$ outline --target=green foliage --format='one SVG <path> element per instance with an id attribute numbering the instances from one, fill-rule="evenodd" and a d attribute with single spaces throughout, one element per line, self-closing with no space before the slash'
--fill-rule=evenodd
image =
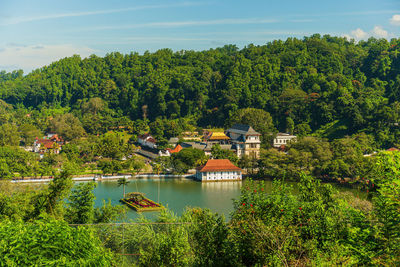
<path id="1" fill-rule="evenodd" d="M 188 169 L 196 167 L 202 160 L 206 159 L 205 153 L 201 150 L 193 148 L 185 148 L 180 151 L 181 152 L 171 154 L 171 163 L 173 170 L 177 173 L 185 173 L 189 170 Z"/>
<path id="2" fill-rule="evenodd" d="M 0 146 L 0 178 L 9 178 L 17 176 L 17 172 L 21 176 L 28 176 L 34 172 L 34 165 L 37 160 L 37 156 L 29 152 L 24 151 L 22 148 L 16 147 L 4 146 Z"/>
<path id="3" fill-rule="evenodd" d="M 80 183 L 74 186 L 71 193 L 68 198 L 67 204 L 67 208 L 65 217 L 68 222 L 74 224 L 88 224 L 93 222 L 94 218 L 94 203 L 95 197 L 93 191 L 97 184 L 93 182 L 87 183 Z"/>
<path id="4" fill-rule="evenodd" d="M 270 146 L 272 139 L 271 133 L 276 132 L 271 115 L 267 112 L 261 109 L 251 108 L 244 108 L 246 109 L 241 109 L 231 114 L 228 121 L 228 126 L 232 126 L 237 123 L 243 124 L 250 125 L 257 131 L 261 134 L 261 138 L 263 146 L 268 147 Z"/>
<path id="5" fill-rule="evenodd" d="M 31 146 L 33 143 L 36 137 L 40 137 L 41 135 L 41 133 L 39 129 L 37 129 L 37 127 L 31 124 L 27 123 L 26 123 L 19 126 L 18 130 L 21 134 L 21 138 L 24 144 L 24 145 Z"/>
<path id="6" fill-rule="evenodd" d="M 94 209 L 94 223 L 110 223 L 124 219 L 127 209 L 125 206 L 119 205 L 112 205 L 110 199 L 107 203 L 104 199 L 103 201 L 103 205 L 100 207 Z"/>
<path id="7" fill-rule="evenodd" d="M 45 200 L 44 203 L 40 203 L 40 199 L 35 205 L 35 209 L 37 216 L 41 208 L 44 208 L 47 213 L 52 215 L 56 218 L 62 218 L 64 210 L 63 209 L 63 203 L 64 199 L 68 196 L 73 185 L 70 173 L 63 171 L 52 180 L 49 184 L 48 188 L 48 192 L 44 192 L 43 196 Z"/>
<path id="8" fill-rule="evenodd" d="M 117 173 L 122 170 L 122 165 L 120 161 L 116 160 L 102 160 L 97 163 L 98 168 L 102 170 L 103 174 L 112 174 Z"/>
<path id="9" fill-rule="evenodd" d="M 17 126 L 12 124 L 4 124 L 0 126 L 0 146 L 15 146 L 19 145 L 20 139 L 19 132 L 18 134 Z"/>
<path id="10" fill-rule="evenodd" d="M 125 198 L 125 186 L 130 183 L 129 182 L 127 179 L 128 178 L 123 177 L 121 178 L 120 178 L 117 180 L 118 186 L 121 186 L 122 184 L 123 188 L 123 198 Z"/>
<path id="11" fill-rule="evenodd" d="M 211 156 L 215 159 L 229 159 L 231 162 L 236 163 L 237 163 L 239 159 L 238 158 L 236 154 L 232 151 L 230 150 L 222 149 L 220 145 L 218 144 L 214 144 L 211 149 Z"/>
<path id="12" fill-rule="evenodd" d="M 122 159 L 122 157 L 127 156 L 132 152 L 132 147 L 127 141 L 126 137 L 122 133 L 114 132 L 108 132 L 96 140 L 96 144 L 97 148 L 96 150 L 97 154 L 107 158 L 117 159 L 118 160 Z"/>
<path id="13" fill-rule="evenodd" d="M 94 231 L 84 227 L 78 227 L 74 228 L 69 226 L 63 221 L 45 220 L 38 220 L 32 223 L 4 221 L 0 223 L 0 266 L 108 266 L 112 265 L 113 259 L 113 255 L 107 250 L 103 248 L 99 239 L 96 235 Z"/>
<path id="14" fill-rule="evenodd" d="M 50 131 L 54 132 L 58 134 L 68 141 L 81 137 L 85 135 L 85 131 L 82 127 L 81 123 L 73 114 L 67 113 L 68 114 L 59 115 L 52 119 L 50 123 Z"/>
<path id="15" fill-rule="evenodd" d="M 270 139 L 269 132 L 292 130 L 302 136 L 319 129 L 317 136 L 332 139 L 352 135 L 360 131 L 372 134 L 379 146 L 389 147 L 396 143 L 400 135 L 398 127 L 400 111 L 398 101 L 400 94 L 398 67 L 399 39 L 388 40 L 371 38 L 367 41 L 357 42 L 349 41 L 344 38 L 317 34 L 302 39 L 290 38 L 284 41 L 276 40 L 261 46 L 250 45 L 240 50 L 225 47 L 203 51 L 185 51 L 173 52 L 167 49 L 141 55 L 134 53 L 127 54 L 111 53 L 102 58 L 95 56 L 83 59 L 78 56 L 66 58 L 24 76 L 14 73 L 3 73 L 0 82 L 0 98 L 4 100 L 0 106 L 0 124 L 30 124 L 45 132 L 47 128 L 60 130 L 67 140 L 83 135 L 82 126 L 71 115 L 78 117 L 87 133 L 101 134 L 112 128 L 127 127 L 136 135 L 147 132 L 149 128 L 159 141 L 164 142 L 168 137 L 178 135 L 192 125 L 220 127 L 235 122 L 251 123 L 256 130 L 262 133 L 265 141 Z"/>
<path id="16" fill-rule="evenodd" d="M 234 266 L 236 258 L 235 252 L 232 250 L 233 245 L 228 238 L 229 230 L 224 217 L 214 213 L 206 209 L 195 209 L 190 209 L 182 216 L 191 224 L 188 228 L 189 240 L 194 256 L 194 266 Z"/>

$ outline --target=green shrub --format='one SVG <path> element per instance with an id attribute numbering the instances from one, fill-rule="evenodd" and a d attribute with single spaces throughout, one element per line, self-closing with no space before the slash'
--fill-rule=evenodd
<path id="1" fill-rule="evenodd" d="M 11 222 L 2 222 L 0 225 L 0 266 L 111 266 L 113 259 L 112 253 L 104 248 L 93 230 L 83 227 L 71 227 L 66 223 L 62 221 L 54 221 L 38 220 L 33 223 Z"/>

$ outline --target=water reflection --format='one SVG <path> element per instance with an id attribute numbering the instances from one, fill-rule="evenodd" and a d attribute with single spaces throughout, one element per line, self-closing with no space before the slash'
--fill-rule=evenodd
<path id="1" fill-rule="evenodd" d="M 159 202 L 173 211 L 179 216 L 185 211 L 186 207 L 197 207 L 206 208 L 224 215 L 227 219 L 233 210 L 233 199 L 239 198 L 242 181 L 236 181 L 212 182 L 203 183 L 186 178 L 143 178 L 139 179 L 129 179 L 130 183 L 126 187 L 126 192 L 141 192 L 151 199 Z M 120 204 L 118 199 L 122 198 L 122 187 L 118 187 L 117 181 L 103 181 L 98 184 L 94 191 L 96 197 L 95 206 L 101 206 L 103 199 L 110 199 L 113 205 Z M 138 217 L 138 213 L 130 209 L 127 214 L 128 219 L 133 219 Z M 270 192 L 272 188 L 272 181 L 265 181 L 265 192 Z M 159 213 L 157 212 L 144 212 L 145 217 L 153 218 Z M 351 191 L 360 194 L 358 190 L 339 188 L 340 191 Z M 297 183 L 288 183 L 294 186 L 292 190 L 296 193 L 297 189 Z"/>

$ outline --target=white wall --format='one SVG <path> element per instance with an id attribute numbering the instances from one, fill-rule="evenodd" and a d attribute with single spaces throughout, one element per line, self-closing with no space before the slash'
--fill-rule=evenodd
<path id="1" fill-rule="evenodd" d="M 239 171 L 234 171 L 206 172 L 201 172 L 197 171 L 196 174 L 196 179 L 203 181 L 214 181 L 233 180 L 241 180 L 242 178 L 242 173 Z"/>

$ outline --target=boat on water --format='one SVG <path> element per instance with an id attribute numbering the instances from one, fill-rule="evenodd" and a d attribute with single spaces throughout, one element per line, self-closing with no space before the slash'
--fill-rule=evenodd
<path id="1" fill-rule="evenodd" d="M 130 192 L 125 195 L 125 198 L 120 199 L 120 201 L 124 203 L 130 207 L 131 208 L 138 212 L 149 211 L 157 211 L 165 208 L 160 204 L 149 199 L 145 197 L 145 194 L 140 192 Z"/>

